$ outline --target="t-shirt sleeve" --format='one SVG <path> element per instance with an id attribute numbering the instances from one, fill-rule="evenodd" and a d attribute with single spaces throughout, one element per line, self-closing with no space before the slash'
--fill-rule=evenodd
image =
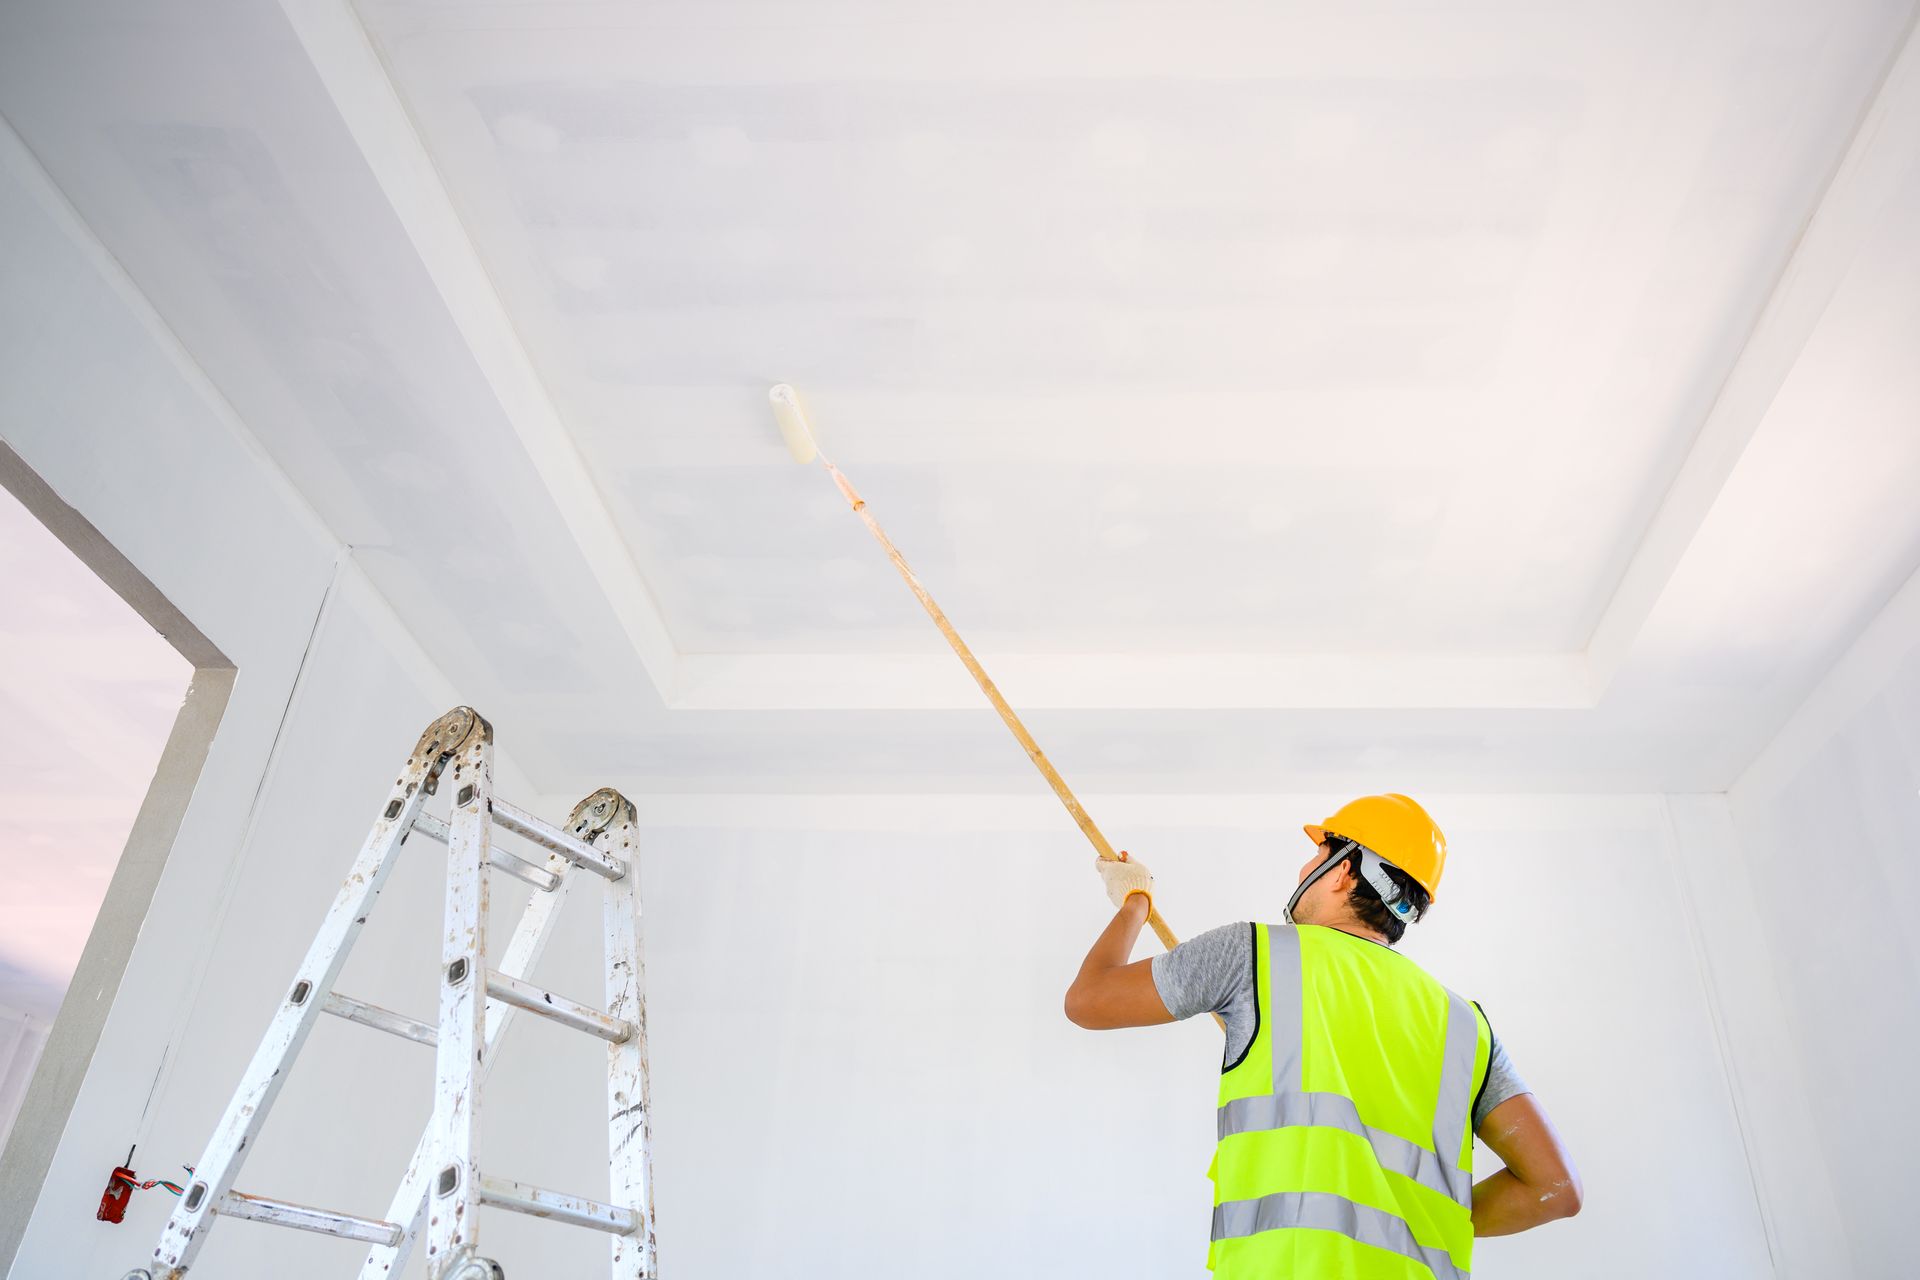
<path id="1" fill-rule="evenodd" d="M 1151 968 L 1153 979 L 1163 1004 L 1175 1019 L 1185 1019 L 1201 1013 L 1217 1013 L 1224 1024 L 1223 1070 L 1242 1060 L 1258 1028 L 1257 988 L 1254 973 L 1256 950 L 1252 923 L 1240 922 L 1207 931 L 1154 958 Z"/>
<path id="2" fill-rule="evenodd" d="M 1474 1103 L 1472 1121 L 1476 1134 L 1488 1114 L 1496 1107 L 1513 1097 L 1531 1092 L 1530 1088 L 1515 1068 L 1502 1042 L 1496 1035 L 1491 1038 L 1488 1070 L 1484 1085 Z"/>
<path id="3" fill-rule="evenodd" d="M 1236 1001 L 1252 998 L 1252 927 L 1245 921 L 1206 931 L 1153 958 L 1152 976 L 1163 1004 L 1176 1021 L 1203 1013 L 1224 1012 Z"/>

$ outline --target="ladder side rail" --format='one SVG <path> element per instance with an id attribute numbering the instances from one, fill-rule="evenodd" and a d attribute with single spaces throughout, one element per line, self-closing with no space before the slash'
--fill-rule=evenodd
<path id="1" fill-rule="evenodd" d="M 434 1130 L 430 1121 L 422 1133 L 388 1209 L 387 1220 L 407 1224 L 402 1238 L 392 1245 L 375 1245 L 364 1258 L 359 1280 L 385 1280 L 402 1272 L 423 1224 L 430 1182 L 435 1169 Z M 552 936 L 553 926 L 573 880 L 570 864 L 558 854 L 550 855 L 547 870 L 555 876 L 556 886 L 551 892 L 536 892 L 530 899 L 500 960 L 500 972 L 522 978 L 532 973 Z M 490 998 L 487 1003 L 487 1023 L 484 1070 L 490 1071 L 500 1042 L 517 1011 L 511 1006 Z"/>
<path id="2" fill-rule="evenodd" d="M 446 885 L 433 1122 L 436 1154 L 427 1216 L 428 1280 L 449 1280 L 472 1255 L 478 1238 L 481 1138 L 480 1093 L 485 1062 L 486 992 L 492 785 L 491 727 L 467 742 L 448 770 L 449 785 L 454 789 Z"/>
<path id="3" fill-rule="evenodd" d="M 632 1209 L 639 1218 L 636 1231 L 610 1237 L 612 1280 L 657 1280 L 657 1245 L 652 1197 L 651 1150 L 651 1106 L 647 1041 L 636 812 L 631 802 L 620 796 L 618 813 L 599 839 L 612 857 L 626 864 L 628 874 L 603 886 L 603 926 L 605 937 L 607 1014 L 632 1026 L 634 1032 L 625 1040 L 608 1044 L 609 1183 L 612 1202 Z"/>
<path id="4" fill-rule="evenodd" d="M 169 1217 L 154 1253 L 160 1280 L 171 1280 L 190 1268 L 204 1241 L 210 1221 L 227 1193 L 288 1075 L 288 1069 L 323 1011 L 323 1005 L 396 860 L 396 854 L 410 829 L 441 763 L 439 752 L 425 750 L 430 735 L 452 718 L 451 714 L 430 726 L 390 793 L 387 805 L 371 830 L 197 1164 L 192 1181 Z"/>

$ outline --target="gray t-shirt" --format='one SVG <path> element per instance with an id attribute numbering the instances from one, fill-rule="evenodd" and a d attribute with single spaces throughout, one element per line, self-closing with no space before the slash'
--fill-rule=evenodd
<path id="1" fill-rule="evenodd" d="M 1203 1013 L 1218 1013 L 1225 1023 L 1226 1041 L 1223 1063 L 1237 1062 L 1248 1046 L 1257 1026 L 1254 925 L 1242 921 L 1205 932 L 1154 958 L 1151 969 L 1156 988 L 1168 1012 L 1177 1020 Z M 1488 1113 L 1504 1101 L 1531 1091 L 1514 1068 L 1498 1036 L 1492 1038 L 1487 1079 L 1474 1105 L 1473 1124 L 1476 1133 Z"/>

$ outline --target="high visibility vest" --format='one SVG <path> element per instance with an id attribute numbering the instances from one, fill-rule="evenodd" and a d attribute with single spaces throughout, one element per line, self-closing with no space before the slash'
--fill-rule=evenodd
<path id="1" fill-rule="evenodd" d="M 1254 925 L 1258 1026 L 1244 1054 L 1224 1071 L 1220 1083 L 1210 1266 L 1217 1280 L 1463 1280 L 1471 1268 L 1472 1107 L 1487 1074 L 1492 1032 L 1476 1005 L 1452 993 L 1408 959 L 1386 947 L 1329 927 Z"/>

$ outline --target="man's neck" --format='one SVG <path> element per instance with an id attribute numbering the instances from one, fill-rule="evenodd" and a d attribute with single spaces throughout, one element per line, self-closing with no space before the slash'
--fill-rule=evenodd
<path id="1" fill-rule="evenodd" d="M 1392 945 L 1383 934 L 1368 928 L 1355 919 L 1345 919 L 1336 921 L 1324 922 L 1325 926 L 1361 939 L 1385 946 Z"/>

